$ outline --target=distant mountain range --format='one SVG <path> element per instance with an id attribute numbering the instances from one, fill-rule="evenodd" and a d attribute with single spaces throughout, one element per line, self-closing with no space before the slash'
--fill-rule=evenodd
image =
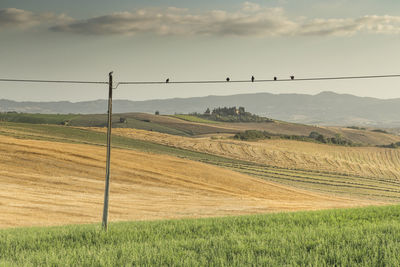
<path id="1" fill-rule="evenodd" d="M 400 98 L 386 100 L 367 97 L 362 97 L 346 94 L 339 94 L 331 92 L 323 92 L 316 95 L 296 94 L 272 94 L 268 93 L 244 94 L 225 96 L 213 96 L 140 101 L 114 100 L 113 105 L 113 112 L 117 113 L 136 112 L 142 112 L 153 113 L 157 110 L 162 114 L 186 113 L 195 112 L 204 112 L 208 107 L 211 109 L 216 107 L 231 106 L 244 106 L 246 110 L 256 114 L 276 119 L 293 122 L 309 124 L 350 126 L 354 125 L 361 126 L 400 127 Z M 57 102 L 19 102 L 8 100 L 0 100 L 0 112 L 12 111 L 30 113 L 53 113 L 66 114 L 70 113 L 93 114 L 107 113 L 107 100 L 86 101 L 74 103 L 65 101 Z"/>

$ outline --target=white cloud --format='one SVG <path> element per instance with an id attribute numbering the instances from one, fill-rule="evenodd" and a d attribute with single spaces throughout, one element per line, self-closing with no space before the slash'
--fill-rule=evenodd
<path id="1" fill-rule="evenodd" d="M 376 33 L 387 34 L 399 34 L 400 32 L 400 16 L 389 16 L 387 15 L 383 16 L 379 16 L 374 15 L 370 16 L 365 16 L 360 18 L 355 21 L 359 24 L 360 24 L 363 30 Z"/>
<path id="2" fill-rule="evenodd" d="M 72 19 L 67 16 L 63 14 L 59 15 L 56 15 L 52 13 L 44 13 L 36 14 L 32 12 L 24 10 L 13 8 L 7 8 L 3 9 L 0 9 L 0 29 L 9 28 L 23 28 L 23 29 L 32 27 L 40 24 L 47 23 L 52 23 L 50 24 L 59 23 L 69 23 Z"/>
<path id="3" fill-rule="evenodd" d="M 104 35 L 121 34 L 130 35 L 142 33 L 150 33 L 162 35 L 214 35 L 255 36 L 271 36 L 288 34 L 296 28 L 296 23 L 288 19 L 281 8 L 263 8 L 256 4 L 245 2 L 240 10 L 236 12 L 229 12 L 222 10 L 214 10 L 198 14 L 191 13 L 186 9 L 169 8 L 161 10 L 152 8 L 146 9 L 142 9 L 131 12 L 122 12 L 93 18 L 86 20 L 76 21 L 72 23 L 57 26 L 50 28 L 54 31 L 84 34 Z"/>
<path id="4" fill-rule="evenodd" d="M 300 25 L 299 34 L 304 35 L 329 35 L 344 36 L 353 35 L 360 32 L 376 34 L 400 34 L 400 17 L 388 16 L 375 16 L 365 16 L 360 18 L 352 19 L 317 19 L 304 23 Z"/>
<path id="5" fill-rule="evenodd" d="M 358 33 L 379 34 L 400 34 L 400 16 L 381 16 L 373 15 L 356 18 L 318 19 L 308 19 L 304 17 L 290 18 L 285 12 L 283 8 L 268 8 L 249 2 L 245 2 L 237 11 L 213 10 L 195 14 L 189 10 L 175 7 L 163 8 L 144 8 L 135 10 L 131 12 L 120 12 L 91 18 L 84 20 L 73 20 L 64 15 L 55 15 L 51 13 L 35 14 L 31 12 L 12 8 L 0 10 L 0 26 L 5 27 L 11 26 L 24 27 L 30 27 L 43 23 L 52 23 L 51 30 L 57 32 L 66 32 L 85 35 L 133 35 L 137 34 L 178 35 L 249 36 L 269 37 L 278 36 L 350 36 Z"/>

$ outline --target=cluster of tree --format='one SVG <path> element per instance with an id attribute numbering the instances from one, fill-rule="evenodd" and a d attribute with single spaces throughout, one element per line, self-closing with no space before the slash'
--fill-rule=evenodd
<path id="1" fill-rule="evenodd" d="M 237 139 L 245 141 L 259 140 L 266 139 L 271 139 L 271 134 L 265 131 L 251 130 L 247 130 L 244 132 L 242 132 L 235 134 L 234 139 Z"/>
<path id="2" fill-rule="evenodd" d="M 212 111 L 208 108 L 203 114 L 195 113 L 191 113 L 191 114 L 205 119 L 217 121 L 230 122 L 271 122 L 274 120 L 256 115 L 246 111 L 244 107 L 238 107 L 240 108 L 232 107 L 219 107 L 212 110 Z"/>
<path id="3" fill-rule="evenodd" d="M 360 130 L 365 130 L 367 129 L 363 127 L 353 126 L 349 126 L 345 128 Z"/>
<path id="4" fill-rule="evenodd" d="M 388 132 L 384 130 L 380 129 L 375 129 L 371 131 L 373 132 L 384 133 L 388 134 Z"/>
<path id="5" fill-rule="evenodd" d="M 326 137 L 321 134 L 317 132 L 311 132 L 309 136 L 309 138 L 313 139 L 321 143 L 329 144 L 333 144 L 347 146 L 359 146 L 359 144 L 356 144 L 349 140 L 342 138 L 340 134 L 336 134 L 335 137 Z"/>
<path id="6" fill-rule="evenodd" d="M 227 116 L 236 116 L 252 114 L 250 113 L 245 111 L 245 108 L 243 107 L 235 108 L 237 107 L 222 107 L 224 108 L 218 107 L 219 108 L 214 108 L 212 112 L 210 114 L 210 110 L 208 107 L 204 114 L 214 115 Z"/>
<path id="7" fill-rule="evenodd" d="M 338 134 L 334 137 L 326 137 L 321 134 L 317 132 L 311 132 L 309 136 L 294 135 L 276 134 L 272 134 L 268 132 L 264 131 L 252 130 L 246 130 L 246 131 L 235 134 L 234 139 L 246 141 L 269 139 L 275 138 L 291 140 L 302 141 L 315 142 L 327 144 L 332 144 L 346 146 L 358 146 L 360 145 L 352 142 L 352 141 L 344 139 Z"/>
<path id="8" fill-rule="evenodd" d="M 237 139 L 247 141 L 257 140 L 268 139 L 283 139 L 301 141 L 315 141 L 307 136 L 295 135 L 277 134 L 273 134 L 266 131 L 252 130 L 246 130 L 246 131 L 235 134 L 234 139 Z"/>
<path id="9" fill-rule="evenodd" d="M 400 142 L 395 142 L 397 143 L 392 143 L 388 145 L 378 145 L 378 147 L 389 148 L 396 148 L 400 147 Z"/>

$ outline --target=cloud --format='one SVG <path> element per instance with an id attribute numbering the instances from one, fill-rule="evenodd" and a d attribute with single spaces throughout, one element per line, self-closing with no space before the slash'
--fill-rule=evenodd
<path id="1" fill-rule="evenodd" d="M 52 13 L 44 13 L 36 14 L 32 12 L 24 10 L 13 8 L 7 8 L 3 9 L 0 9 L 0 29 L 11 28 L 20 28 L 24 29 L 39 25 L 45 23 L 60 23 L 64 24 L 72 21 L 72 19 L 67 16 L 63 14 L 59 15 L 56 15 Z"/>
<path id="2" fill-rule="evenodd" d="M 236 12 L 229 12 L 221 10 L 214 10 L 198 14 L 191 13 L 186 9 L 171 8 L 163 9 L 150 8 L 137 10 L 132 12 L 122 12 L 91 18 L 87 20 L 81 20 L 71 23 L 52 27 L 51 30 L 59 32 L 70 32 L 79 34 L 104 35 L 112 35 L 116 34 L 131 35 L 142 33 L 151 33 L 161 35 L 222 35 L 245 36 L 272 36 L 286 34 L 291 32 L 296 28 L 296 24 L 285 16 L 283 9 L 279 8 L 265 8 L 253 3 L 245 2 L 240 10 Z"/>
<path id="3" fill-rule="evenodd" d="M 128 12 L 119 12 L 91 18 L 84 20 L 74 20 L 64 15 L 56 15 L 51 13 L 35 14 L 31 12 L 12 8 L 0 10 L 0 26 L 30 27 L 43 23 L 52 23 L 50 31 L 88 35 L 134 35 L 141 34 L 189 36 L 194 35 L 219 36 L 254 36 L 263 37 L 286 36 L 351 36 L 359 33 L 376 34 L 400 34 L 400 16 L 384 16 L 370 15 L 357 18 L 317 19 L 308 19 L 304 17 L 289 17 L 283 8 L 274 8 L 266 7 L 250 2 L 244 2 L 237 11 L 214 10 L 197 13 L 190 10 L 175 7 L 163 8 L 143 8 Z"/>
<path id="4" fill-rule="evenodd" d="M 299 26 L 298 34 L 303 35 L 314 35 L 318 36 L 322 35 L 349 36 L 353 35 L 357 33 L 384 34 L 400 34 L 400 17 L 390 16 L 375 16 L 364 16 L 359 18 L 353 19 L 317 19 L 306 22 L 300 25 Z"/>
<path id="5" fill-rule="evenodd" d="M 347 36 L 362 32 L 378 34 L 400 34 L 400 17 L 388 16 L 366 16 L 359 18 L 329 19 L 317 19 L 309 20 L 305 18 L 292 19 L 287 16 L 282 8 L 267 8 L 251 2 L 245 2 L 237 12 L 230 12 L 222 10 L 216 10 L 195 14 L 186 9 L 181 9 L 172 7 L 165 9 L 150 8 L 142 9 L 131 12 L 121 12 L 56 26 L 50 29 L 58 32 L 68 32 L 89 35 L 133 35 L 143 33 L 162 35 L 202 35 L 225 36 L 258 36 L 262 37 L 281 36 Z"/>
<path id="6" fill-rule="evenodd" d="M 379 16 L 374 15 L 370 16 L 365 16 L 360 18 L 355 21 L 359 24 L 360 24 L 363 29 L 370 32 L 385 34 L 399 34 L 400 32 L 400 16 L 389 16 L 387 15 L 383 16 Z"/>

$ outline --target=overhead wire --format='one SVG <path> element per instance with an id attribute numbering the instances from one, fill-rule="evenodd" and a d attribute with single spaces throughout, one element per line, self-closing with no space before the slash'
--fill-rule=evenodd
<path id="1" fill-rule="evenodd" d="M 293 77 L 281 79 L 278 77 L 274 77 L 271 79 L 255 79 L 237 80 L 228 79 L 222 80 L 196 80 L 178 81 L 174 81 L 170 79 L 163 81 L 123 81 L 116 83 L 115 89 L 120 85 L 149 85 L 172 84 L 211 84 L 234 83 L 252 83 L 275 82 L 285 82 L 308 81 L 338 80 L 363 79 L 392 78 L 400 77 L 400 74 L 391 74 L 387 75 L 376 75 L 354 76 L 345 76 L 323 77 L 313 77 L 297 78 Z M 38 83 L 54 83 L 77 84 L 108 84 L 108 81 L 94 81 L 72 80 L 57 80 L 35 79 L 18 79 L 0 78 L 0 82 L 15 82 Z"/>
<path id="2" fill-rule="evenodd" d="M 361 79 L 386 78 L 400 77 L 400 74 L 391 74 L 389 75 L 377 75 L 355 76 L 347 76 L 325 77 L 315 77 L 297 78 L 293 78 L 280 79 L 277 77 L 270 79 L 257 79 L 255 78 L 253 82 L 252 79 L 242 80 L 234 80 L 230 79 L 229 81 L 225 80 L 204 80 L 182 81 L 173 81 L 169 78 L 168 82 L 162 81 L 123 81 L 118 83 L 117 85 L 142 85 L 173 84 L 210 84 L 233 83 L 251 83 L 274 82 L 278 82 L 309 81 L 332 80 L 338 80 Z"/>
<path id="3" fill-rule="evenodd" d="M 58 83 L 77 84 L 108 84 L 108 82 L 98 81 L 88 81 L 70 80 L 58 80 L 32 79 L 6 79 L 0 78 L 0 81 L 5 82 L 18 82 L 37 83 Z"/>

